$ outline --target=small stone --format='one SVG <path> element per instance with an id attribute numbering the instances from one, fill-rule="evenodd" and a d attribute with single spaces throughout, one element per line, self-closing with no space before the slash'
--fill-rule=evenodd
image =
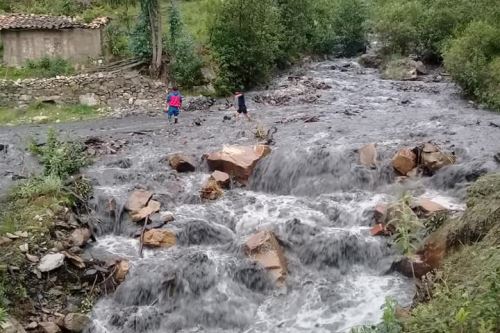
<path id="1" fill-rule="evenodd" d="M 144 235 L 144 245 L 151 247 L 164 247 L 166 248 L 174 246 L 176 243 L 176 236 L 172 231 L 164 229 L 153 229 L 145 232 Z"/>
<path id="2" fill-rule="evenodd" d="M 61 253 L 56 253 L 52 254 L 49 254 L 42 257 L 39 265 L 38 266 L 38 270 L 41 272 L 48 272 L 56 269 L 63 265 L 65 256 Z"/>
<path id="3" fill-rule="evenodd" d="M 61 330 L 57 324 L 52 322 L 41 322 L 39 324 L 42 329 L 44 333 L 60 333 L 61 331 Z"/>
<path id="4" fill-rule="evenodd" d="M 40 261 L 38 260 L 40 260 L 38 256 L 32 255 L 28 253 L 27 252 L 26 256 L 29 261 L 33 263 L 36 263 Z"/>
<path id="5" fill-rule="evenodd" d="M 4 235 L 10 239 L 17 239 L 21 237 L 10 233 L 7 233 Z"/>
<path id="6" fill-rule="evenodd" d="M 128 261 L 126 260 L 120 260 L 116 265 L 116 270 L 114 276 L 116 281 L 120 283 L 124 281 L 129 271 L 130 267 L 130 265 Z"/>
<path id="7" fill-rule="evenodd" d="M 87 228 L 79 228 L 74 230 L 71 234 L 70 239 L 73 245 L 76 246 L 81 247 L 85 245 L 91 237 L 91 233 L 89 229 Z"/>
<path id="8" fill-rule="evenodd" d="M 33 321 L 34 322 L 30 322 L 25 328 L 29 330 L 34 329 L 38 327 L 38 323 Z"/>
<path id="9" fill-rule="evenodd" d="M 15 234 L 16 235 L 22 238 L 28 238 L 28 236 L 29 236 L 27 231 L 16 231 Z"/>
<path id="10" fill-rule="evenodd" d="M 79 313 L 70 313 L 65 316 L 64 321 L 64 328 L 69 331 L 71 332 L 78 333 L 82 332 L 90 323 L 90 319 L 86 315 Z"/>
<path id="11" fill-rule="evenodd" d="M 21 245 L 20 244 L 19 248 L 21 252 L 26 253 L 27 253 L 29 249 L 29 245 L 26 243 Z"/>

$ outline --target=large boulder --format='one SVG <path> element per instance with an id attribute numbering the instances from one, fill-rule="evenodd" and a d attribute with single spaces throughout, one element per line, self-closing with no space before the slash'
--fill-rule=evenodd
<path id="1" fill-rule="evenodd" d="M 87 106 L 92 106 L 90 107 L 98 106 L 100 103 L 99 96 L 98 96 L 94 93 L 87 93 L 89 94 L 84 94 L 79 96 L 79 100 L 80 104 Z"/>
<path id="2" fill-rule="evenodd" d="M 359 150 L 360 162 L 363 165 L 371 168 L 375 168 L 377 164 L 377 156 L 378 156 L 375 144 L 371 143 L 364 146 Z"/>
<path id="3" fill-rule="evenodd" d="M 421 154 L 420 158 L 422 167 L 428 172 L 432 173 L 440 169 L 445 166 L 453 164 L 456 162 L 456 156 L 444 153 L 435 145 L 431 143 L 426 143 L 421 150 Z"/>
<path id="4" fill-rule="evenodd" d="M 189 156 L 187 156 L 180 154 L 175 154 L 169 157 L 169 162 L 170 166 L 178 172 L 191 172 L 195 171 L 195 162 L 193 158 Z"/>
<path id="5" fill-rule="evenodd" d="M 216 170 L 211 174 L 210 179 L 211 180 L 215 181 L 221 188 L 226 188 L 226 189 L 230 187 L 230 177 L 227 173 Z"/>
<path id="6" fill-rule="evenodd" d="M 395 170 L 399 172 L 400 174 L 405 176 L 411 171 L 417 167 L 417 156 L 410 148 L 405 148 L 398 151 L 392 160 L 392 164 Z"/>
<path id="7" fill-rule="evenodd" d="M 381 66 L 382 62 L 382 57 L 379 55 L 375 53 L 367 53 L 362 55 L 361 55 L 358 60 L 359 64 L 360 64 L 365 67 L 370 68 L 378 68 Z"/>
<path id="8" fill-rule="evenodd" d="M 172 231 L 164 229 L 153 229 L 145 232 L 143 241 L 145 246 L 152 247 L 162 247 L 166 248 L 174 246 L 176 243 L 176 236 Z"/>
<path id="9" fill-rule="evenodd" d="M 64 329 L 65 329 L 70 332 L 79 333 L 83 331 L 90 323 L 90 321 L 89 317 L 83 314 L 79 313 L 68 313 L 64 318 Z"/>
<path id="10" fill-rule="evenodd" d="M 273 280 L 279 283 L 283 283 L 287 275 L 287 263 L 283 253 L 283 251 L 274 234 L 270 231 L 261 231 L 251 236 L 247 241 L 245 245 L 245 252 L 249 258 L 255 261 L 268 270 Z"/>
<path id="11" fill-rule="evenodd" d="M 259 145 L 255 146 L 225 146 L 222 151 L 212 153 L 208 155 L 207 162 L 209 167 L 212 171 L 216 170 L 224 172 L 243 184 L 247 183 L 257 163 L 271 152 L 270 146 L 265 145 Z"/>

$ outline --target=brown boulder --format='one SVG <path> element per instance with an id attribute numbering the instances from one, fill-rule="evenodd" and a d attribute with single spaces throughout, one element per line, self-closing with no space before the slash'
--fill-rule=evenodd
<path id="1" fill-rule="evenodd" d="M 195 162 L 193 158 L 191 157 L 180 154 L 175 154 L 169 157 L 169 162 L 170 166 L 178 172 L 191 172 L 195 171 Z"/>
<path id="2" fill-rule="evenodd" d="M 386 229 L 384 225 L 385 224 L 380 223 L 375 225 L 370 229 L 371 236 L 379 236 L 386 235 L 387 233 Z"/>
<path id="3" fill-rule="evenodd" d="M 72 245 L 75 246 L 81 247 L 85 245 L 91 237 L 91 233 L 89 229 L 87 228 L 80 228 L 76 229 L 71 233 L 70 238 Z"/>
<path id="4" fill-rule="evenodd" d="M 114 275 L 115 280 L 120 283 L 124 281 L 127 275 L 130 268 L 129 262 L 126 260 L 121 260 L 116 263 L 115 268 L 116 269 Z"/>
<path id="5" fill-rule="evenodd" d="M 221 188 L 226 188 L 226 189 L 230 187 L 230 177 L 227 173 L 216 170 L 211 174 L 210 179 L 214 180 Z"/>
<path id="6" fill-rule="evenodd" d="M 392 162 L 394 169 L 400 173 L 401 175 L 405 176 L 412 170 L 417 166 L 417 156 L 412 150 L 408 148 L 404 148 L 397 152 L 397 153 L 393 158 Z"/>
<path id="7" fill-rule="evenodd" d="M 145 232 L 144 235 L 144 245 L 151 247 L 164 247 L 166 248 L 174 246 L 176 243 L 176 236 L 172 231 L 164 229 L 153 229 Z"/>
<path id="8" fill-rule="evenodd" d="M 224 147 L 222 151 L 212 153 L 207 156 L 207 162 L 209 167 L 212 171 L 216 170 L 224 172 L 230 175 L 230 177 L 234 178 L 242 184 L 246 184 L 254 169 L 257 163 L 271 152 L 270 146 L 264 145 L 258 145 L 256 146 L 230 146 Z"/>
<path id="9" fill-rule="evenodd" d="M 153 195 L 153 194 L 154 193 L 143 190 L 134 190 L 130 195 L 125 205 L 125 209 L 130 212 L 137 212 L 146 206 Z"/>
<path id="10" fill-rule="evenodd" d="M 425 275 L 432 270 L 432 267 L 425 263 L 419 255 L 413 256 L 407 256 L 398 261 L 393 263 L 391 268 L 407 277 L 414 278 L 420 278 Z"/>
<path id="11" fill-rule="evenodd" d="M 422 249 L 417 252 L 421 257 L 423 262 L 433 269 L 439 268 L 447 252 L 447 246 L 446 233 L 439 232 L 435 232 L 426 240 L 424 245 Z"/>
<path id="12" fill-rule="evenodd" d="M 379 68 L 381 65 L 383 61 L 381 56 L 377 54 L 373 53 L 369 53 L 361 55 L 358 61 L 362 66 L 369 68 Z"/>
<path id="13" fill-rule="evenodd" d="M 439 204 L 429 199 L 425 198 L 421 197 L 423 198 L 419 198 L 415 206 L 414 205 L 414 210 L 417 214 L 418 215 L 424 217 L 428 217 L 436 213 L 448 211 L 446 210 L 448 209 Z"/>
<path id="14" fill-rule="evenodd" d="M 80 313 L 70 313 L 65 316 L 64 321 L 64 328 L 69 331 L 72 332 L 78 333 L 83 331 L 90 322 L 90 318 L 85 315 Z"/>
<path id="15" fill-rule="evenodd" d="M 147 217 L 159 211 L 160 211 L 161 205 L 160 203 L 154 200 L 150 200 L 146 206 L 139 210 L 131 213 L 131 215 L 132 221 L 137 222 L 144 220 Z"/>
<path id="16" fill-rule="evenodd" d="M 271 275 L 274 281 L 280 283 L 284 282 L 287 275 L 287 263 L 283 253 L 283 251 L 274 234 L 269 231 L 261 231 L 251 236 L 247 241 L 245 245 L 245 252 L 249 258 L 257 262 L 265 268 L 266 268 Z"/>
<path id="17" fill-rule="evenodd" d="M 453 155 L 443 153 L 438 147 L 430 143 L 425 143 L 421 151 L 421 164 L 424 169 L 429 172 L 432 173 L 448 165 L 454 164 L 456 161 L 456 157 Z"/>
<path id="18" fill-rule="evenodd" d="M 363 165 L 371 168 L 375 168 L 377 164 L 377 158 L 378 156 L 375 144 L 371 143 L 364 146 L 359 150 L 360 162 Z"/>
<path id="19" fill-rule="evenodd" d="M 209 200 L 216 200 L 223 196 L 223 191 L 215 180 L 210 178 L 200 191 L 200 196 L 202 199 Z"/>

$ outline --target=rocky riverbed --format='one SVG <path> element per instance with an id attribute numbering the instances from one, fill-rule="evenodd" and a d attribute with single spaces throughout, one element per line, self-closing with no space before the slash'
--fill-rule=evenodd
<path id="1" fill-rule="evenodd" d="M 396 199 L 406 191 L 433 199 L 446 207 L 461 210 L 465 186 L 482 174 L 499 169 L 500 115 L 480 109 L 461 98 L 454 85 L 444 80 L 391 81 L 381 79 L 377 70 L 363 68 L 351 59 L 313 63 L 278 79 L 266 90 L 249 93 L 247 97 L 252 122 L 234 119 L 234 114 L 219 102 L 201 111 L 182 113 L 179 124 L 170 126 L 163 116 L 138 116 L 56 125 L 67 137 L 87 140 L 96 162 L 84 172 L 94 183 L 93 213 L 90 217 L 98 239 L 86 248 L 85 257 L 103 261 L 122 259 L 130 263 L 128 274 L 116 292 L 99 300 L 92 311 L 88 332 L 318 332 L 344 332 L 357 325 L 378 322 L 385 297 L 395 297 L 403 306 L 410 303 L 414 293 L 412 280 L 389 270 L 398 253 L 385 240 L 370 235 L 374 208 L 378 202 Z M 201 200 L 200 191 L 210 174 L 203 155 L 222 149 L 226 145 L 252 146 L 263 141 L 271 142 L 271 153 L 260 161 L 246 187 L 234 186 L 216 201 Z M 141 257 L 137 235 L 143 228 L 120 210 L 131 194 L 136 189 L 148 190 L 164 211 L 171 211 L 175 219 L 162 227 L 176 235 L 176 244 L 167 248 L 145 248 Z M 431 177 L 414 177 L 400 183 L 391 163 L 392 156 L 400 149 L 429 141 L 456 155 L 456 163 L 439 170 Z M 24 151 L 25 138 L 30 135 L 43 140 L 45 126 L 0 129 L 0 171 L 4 176 L 0 183 L 4 190 L 17 179 L 36 170 L 36 164 Z M 270 277 L 267 271 L 254 264 L 244 247 L 252 236 L 261 231 L 273 231 L 287 264 L 287 275 L 278 286 Z M 195 172 L 179 173 L 169 166 L 168 158 L 173 152 L 193 156 Z M 368 143 L 377 144 L 378 162 L 373 168 L 360 165 L 358 150 Z M 119 217 L 107 215 L 103 208 L 113 197 Z"/>

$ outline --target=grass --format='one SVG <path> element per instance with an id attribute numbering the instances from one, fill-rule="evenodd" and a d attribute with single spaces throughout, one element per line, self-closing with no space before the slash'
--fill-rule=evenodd
<path id="1" fill-rule="evenodd" d="M 11 126 L 29 123 L 35 123 L 40 122 L 44 123 L 63 122 L 76 121 L 96 118 L 100 115 L 97 108 L 78 104 L 74 105 L 61 105 L 45 103 L 35 103 L 24 109 L 5 108 L 0 108 L 0 126 L 3 125 Z"/>
<path id="2" fill-rule="evenodd" d="M 45 57 L 38 60 L 28 60 L 24 66 L 19 68 L 0 66 L 0 79 L 4 79 L 13 80 L 31 78 L 41 78 L 54 77 L 60 75 L 71 75 L 75 73 L 73 66 L 67 61 L 61 58 L 53 58 Z"/>
<path id="3" fill-rule="evenodd" d="M 31 265 L 19 246 L 28 243 L 29 254 L 41 256 L 46 253 L 48 249 L 59 246 L 60 242 L 57 237 L 53 238 L 55 222 L 59 220 L 67 221 L 72 208 L 81 206 L 82 201 L 87 200 L 91 192 L 91 184 L 82 177 L 69 177 L 80 171 L 78 170 L 89 162 L 80 143 L 68 142 L 59 139 L 52 129 L 47 136 L 47 143 L 42 147 L 33 145 L 29 148 L 40 160 L 43 170 L 40 176 L 34 176 L 20 183 L 10 191 L 5 201 L 0 203 L 0 237 L 8 233 L 15 234 L 16 232 L 27 233 L 27 237 L 21 237 L 1 246 L 0 255 L 0 322 L 7 309 L 11 315 L 23 318 L 32 310 L 32 301 L 29 296 L 34 296 L 33 288 L 45 288 L 43 283 L 34 276 L 31 271 Z M 12 274 L 8 272 L 13 267 L 17 267 L 14 280 Z"/>

